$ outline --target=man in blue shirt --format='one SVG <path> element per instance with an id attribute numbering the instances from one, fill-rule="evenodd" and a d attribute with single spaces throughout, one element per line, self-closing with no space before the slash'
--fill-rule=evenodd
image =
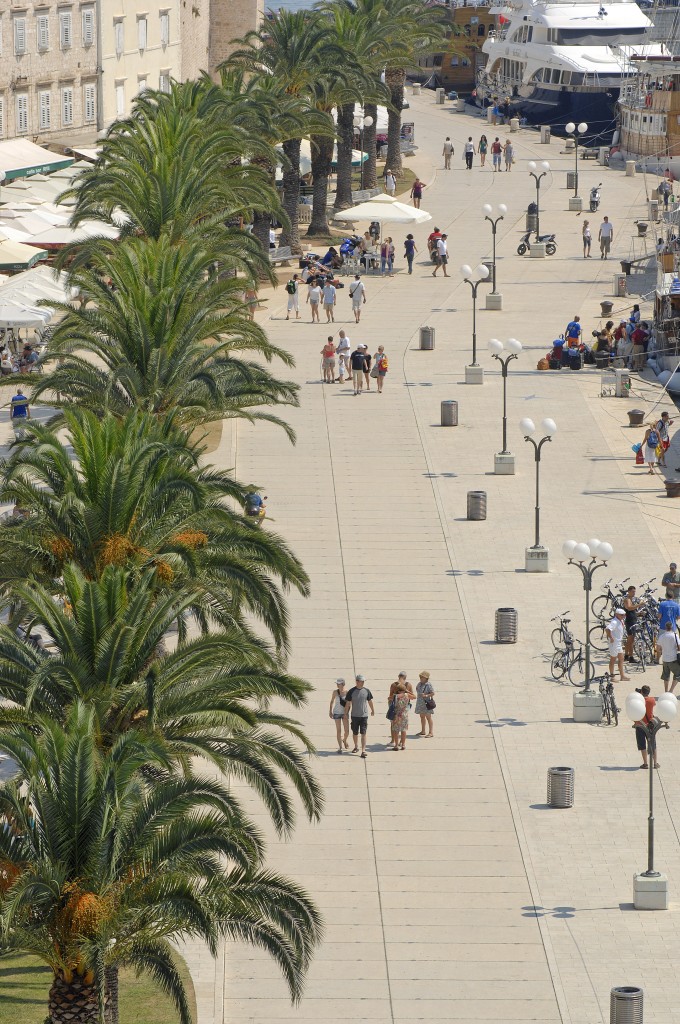
<path id="1" fill-rule="evenodd" d="M 677 621 L 680 616 L 680 604 L 675 600 L 667 598 L 659 603 L 659 618 L 660 630 L 664 630 L 667 622 L 670 622 L 673 630 L 677 630 Z"/>
<path id="2" fill-rule="evenodd" d="M 565 334 L 568 346 L 571 348 L 578 346 L 582 332 L 582 328 L 580 322 L 580 318 L 578 315 L 574 317 L 573 321 L 569 322 L 566 328 Z"/>
<path id="3" fill-rule="evenodd" d="M 26 420 L 31 418 L 31 415 L 28 400 L 19 386 L 16 394 L 12 397 L 10 405 L 10 419 L 16 435 L 18 436 L 25 426 Z"/>
<path id="4" fill-rule="evenodd" d="M 246 496 L 246 513 L 248 516 L 259 517 L 263 504 L 263 498 L 255 491 L 251 491 Z"/>

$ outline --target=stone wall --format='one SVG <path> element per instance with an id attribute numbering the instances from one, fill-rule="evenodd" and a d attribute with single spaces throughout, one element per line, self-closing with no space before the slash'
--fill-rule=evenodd
<path id="1" fill-rule="evenodd" d="M 210 0 L 210 69 L 212 73 L 219 64 L 227 58 L 234 48 L 231 44 L 233 40 L 242 37 L 249 31 L 260 27 L 264 13 L 264 0 Z"/>

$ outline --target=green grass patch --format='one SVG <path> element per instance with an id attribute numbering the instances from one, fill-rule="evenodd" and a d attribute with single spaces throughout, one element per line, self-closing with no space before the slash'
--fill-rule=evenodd
<path id="1" fill-rule="evenodd" d="M 51 978 L 50 970 L 33 957 L 11 955 L 0 958 L 0 1024 L 43 1024 L 47 1015 L 47 1001 Z M 120 975 L 119 988 L 120 1024 L 176 1024 L 178 1016 L 169 998 L 146 976 L 136 977 L 133 971 L 123 970 Z M 188 993 L 194 1019 L 196 1021 L 194 989 L 189 973 L 185 965 L 180 960 L 180 973 Z"/>

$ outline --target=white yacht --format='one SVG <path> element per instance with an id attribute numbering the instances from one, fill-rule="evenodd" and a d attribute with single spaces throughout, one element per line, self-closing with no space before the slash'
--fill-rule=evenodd
<path id="1" fill-rule="evenodd" d="M 511 111 L 529 122 L 549 125 L 559 132 L 569 120 L 589 124 L 588 138 L 610 138 L 615 124 L 615 107 L 622 81 L 634 72 L 633 56 L 663 56 L 669 52 L 663 42 L 649 42 L 648 34 L 653 25 L 634 0 L 610 0 L 606 2 L 569 2 L 565 0 L 514 0 L 504 3 L 496 2 L 498 15 L 496 32 L 489 35 L 483 46 L 488 62 L 477 78 L 476 101 L 480 106 L 508 102 Z"/>

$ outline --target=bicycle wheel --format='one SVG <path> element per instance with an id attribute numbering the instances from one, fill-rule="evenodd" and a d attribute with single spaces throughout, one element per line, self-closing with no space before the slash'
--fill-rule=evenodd
<path id="1" fill-rule="evenodd" d="M 612 709 L 611 710 L 610 694 L 606 688 L 601 691 L 602 701 L 603 719 L 606 717 L 607 725 L 611 725 Z"/>
<path id="2" fill-rule="evenodd" d="M 552 630 L 551 637 L 551 641 L 554 649 L 559 650 L 561 646 L 562 642 L 562 631 L 558 626 Z"/>
<path id="3" fill-rule="evenodd" d="M 647 664 L 650 662 L 649 651 L 643 637 L 641 636 L 636 638 L 633 649 L 637 661 L 637 665 L 635 665 L 638 671 L 645 672 Z"/>
<path id="4" fill-rule="evenodd" d="M 603 594 L 595 597 L 591 603 L 591 610 L 598 619 L 603 619 L 607 616 L 607 612 L 609 604 L 609 597 Z"/>
<path id="5" fill-rule="evenodd" d="M 610 700 L 612 709 L 612 717 L 613 717 L 615 726 L 618 726 L 619 722 L 618 715 L 619 710 L 616 704 L 615 692 L 612 684 L 610 682 L 609 687 Z"/>
<path id="6" fill-rule="evenodd" d="M 608 642 L 606 634 L 606 626 L 602 622 L 590 628 L 589 637 L 591 646 L 600 652 L 604 652 L 608 650 Z"/>
<path id="7" fill-rule="evenodd" d="M 554 679 L 559 680 L 564 676 L 567 669 L 568 662 L 567 659 L 567 652 L 564 650 L 557 650 L 553 655 L 551 662 L 551 673 Z"/>
<path id="8" fill-rule="evenodd" d="M 568 677 L 571 684 L 578 687 L 585 685 L 586 678 L 585 673 L 585 657 L 581 648 L 571 661 L 568 668 Z M 589 678 L 592 682 L 595 674 L 595 669 L 591 660 L 590 667 Z"/>

